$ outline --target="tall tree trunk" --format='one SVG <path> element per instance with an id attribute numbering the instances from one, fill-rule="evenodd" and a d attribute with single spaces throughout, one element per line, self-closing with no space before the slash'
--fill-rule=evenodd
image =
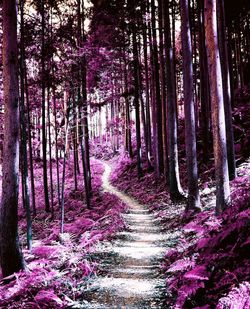
<path id="1" fill-rule="evenodd" d="M 210 83 L 211 106 L 212 112 L 213 145 L 214 150 L 216 182 L 216 213 L 218 214 L 222 212 L 226 207 L 230 205 L 230 193 L 228 169 L 226 141 L 226 136 L 225 119 L 223 99 L 223 92 L 221 68 L 219 50 L 217 28 L 217 9 L 216 0 L 205 0 L 205 29 L 208 58 L 208 64 Z"/>
<path id="2" fill-rule="evenodd" d="M 167 78 L 166 76 L 167 92 L 167 113 L 168 129 L 168 133 L 169 173 L 169 177 L 170 195 L 172 200 L 177 200 L 183 197 L 183 193 L 180 182 L 179 171 L 178 157 L 177 136 L 177 121 L 176 100 L 175 77 L 174 71 L 173 54 L 173 50 L 171 40 L 171 36 L 169 14 L 169 1 L 163 1 L 164 23 L 165 44 L 166 62 L 166 70 Z"/>
<path id="3" fill-rule="evenodd" d="M 28 86 L 27 73 L 27 69 L 24 61 L 25 69 L 25 92 L 26 96 L 27 112 L 27 124 L 28 134 L 29 154 L 30 174 L 31 187 L 32 203 L 32 207 L 33 215 L 35 218 L 36 214 L 36 205 L 35 186 L 34 170 L 33 165 L 33 149 L 32 144 L 31 125 L 30 108 L 29 95 Z"/>
<path id="4" fill-rule="evenodd" d="M 128 80 L 127 65 L 127 61 L 125 51 L 125 46 L 123 51 L 124 57 L 124 81 L 125 99 L 125 129 L 126 141 L 125 146 L 130 158 L 134 157 L 133 156 L 132 144 L 131 137 L 131 130 L 130 111 L 130 103 L 128 95 Z"/>
<path id="5" fill-rule="evenodd" d="M 115 118 L 114 95 L 114 82 L 113 75 L 111 75 L 111 97 L 110 108 L 111 128 L 110 126 L 111 132 L 111 141 L 113 152 L 114 155 L 116 153 L 115 140 Z"/>
<path id="6" fill-rule="evenodd" d="M 207 74 L 207 67 L 208 69 L 207 60 L 207 55 L 205 43 L 204 15 L 204 0 L 198 0 L 199 12 L 199 54 L 200 76 L 200 89 L 201 111 L 201 116 L 202 148 L 203 152 L 202 154 L 203 160 L 206 164 L 208 161 L 210 150 L 210 103 L 209 82 L 209 78 Z"/>
<path id="7" fill-rule="evenodd" d="M 92 194 L 91 171 L 90 164 L 90 160 L 89 139 L 88 118 L 87 92 L 87 64 L 85 56 L 83 58 L 82 79 L 82 83 L 83 101 L 83 125 L 84 139 L 86 159 L 87 176 L 88 186 L 90 197 Z M 82 38 L 85 43 L 86 39 L 86 38 L 84 26 L 85 19 L 84 6 L 84 1 L 82 1 Z"/>
<path id="8" fill-rule="evenodd" d="M 84 178 L 84 182 L 86 198 L 87 207 L 90 208 L 91 184 L 90 160 L 89 153 L 89 141 L 88 122 L 87 99 L 86 66 L 86 61 L 85 56 L 82 63 L 79 59 L 79 75 L 78 73 L 79 79 L 78 93 L 79 105 L 79 110 L 80 118 L 82 123 L 81 138 L 81 143 L 80 141 L 81 147 L 82 159 Z M 78 7 L 77 5 L 78 27 L 78 35 L 77 40 L 78 46 L 81 46 L 82 42 L 85 38 L 84 27 L 84 19 L 85 17 L 82 6 L 83 4 L 81 0 L 77 0 Z"/>
<path id="9" fill-rule="evenodd" d="M 148 143 L 148 147 L 147 160 L 148 168 L 150 169 L 152 168 L 151 161 L 152 143 L 151 138 L 152 140 L 151 131 L 151 126 L 150 107 L 150 95 L 149 91 L 150 87 L 149 78 L 148 56 L 147 32 L 147 25 L 148 24 L 144 23 L 142 31 L 143 31 L 143 54 L 144 58 L 145 76 L 145 82 L 146 102 L 146 116 L 145 114 L 146 122 L 147 135 Z M 142 12 L 144 12 L 143 8 L 143 4 L 142 7 Z"/>
<path id="10" fill-rule="evenodd" d="M 25 60 L 24 37 L 24 0 L 21 0 L 20 4 L 21 18 L 21 48 L 20 53 L 21 51 L 20 68 L 20 86 L 21 90 L 20 105 L 20 114 L 21 142 L 22 164 L 22 177 L 23 193 L 23 197 L 26 214 L 27 228 L 26 227 L 27 242 L 27 246 L 30 251 L 32 244 L 32 223 L 30 207 L 30 196 L 28 182 L 28 170 L 27 147 L 27 123 L 25 109 Z"/>
<path id="11" fill-rule="evenodd" d="M 193 89 L 194 93 L 193 97 L 194 103 L 195 112 L 195 116 L 196 130 L 198 130 L 199 122 L 198 113 L 199 109 L 197 97 L 197 56 L 196 58 L 197 51 L 197 47 L 196 49 L 197 43 L 197 33 L 196 28 L 197 30 L 196 23 L 196 15 L 195 0 L 191 0 L 190 2 L 189 9 L 189 22 L 190 26 L 191 38 L 192 46 L 191 44 L 192 50 L 192 58 L 193 82 L 194 86 Z"/>
<path id="12" fill-rule="evenodd" d="M 225 117 L 227 144 L 227 153 L 228 159 L 229 177 L 232 181 L 236 176 L 235 152 L 234 151 L 234 138 L 232 122 L 231 97 L 230 73 L 229 69 L 228 54 L 228 50 L 225 25 L 225 17 L 224 4 L 224 0 L 217 1 L 218 19 L 219 46 L 222 72 L 223 94 L 224 101 Z"/>
<path id="13" fill-rule="evenodd" d="M 42 56 L 41 60 L 42 72 L 41 76 L 42 98 L 42 139 L 43 161 L 43 182 L 44 188 L 45 208 L 46 212 L 50 212 L 50 206 L 48 188 L 47 167 L 47 146 L 46 125 L 46 109 L 45 104 L 46 106 L 45 97 L 45 65 L 45 17 L 44 4 L 44 0 L 41 0 L 41 4 L 42 30 Z"/>
<path id="14" fill-rule="evenodd" d="M 145 149 L 145 153 L 146 155 L 148 168 L 150 169 L 150 162 L 148 162 L 149 145 L 148 142 L 148 130 L 146 121 L 145 110 L 145 105 L 143 95 L 143 90 L 142 73 L 142 64 L 141 53 L 142 55 L 141 48 L 141 41 L 139 37 L 138 43 L 139 61 L 138 73 L 139 75 L 139 91 L 141 111 L 141 120 L 143 129 L 143 133 Z"/>
<path id="15" fill-rule="evenodd" d="M 155 162 L 157 156 L 156 151 L 156 141 L 157 131 L 156 110 L 156 105 L 155 84 L 155 74 L 153 56 L 153 41 L 152 37 L 151 24 L 150 19 L 147 23 L 148 33 L 149 44 L 150 56 L 150 70 L 149 68 L 150 76 L 150 81 L 149 85 L 150 91 L 151 113 L 151 119 L 153 135 L 153 154 L 154 160 Z M 147 11 L 148 17 L 150 13 L 150 9 L 149 0 L 147 0 L 146 13 Z M 156 172 L 155 165 L 156 164 L 154 161 L 154 168 Z M 152 134 L 149 135 L 152 136 Z"/>
<path id="16" fill-rule="evenodd" d="M 141 159 L 141 142 L 140 121 L 140 116 L 139 95 L 139 71 L 138 67 L 139 63 L 138 62 L 138 48 L 137 44 L 136 31 L 135 27 L 133 27 L 132 37 L 133 53 L 133 59 L 134 79 L 134 93 L 135 91 L 134 98 L 135 113 L 136 121 L 136 130 L 137 160 L 137 171 L 138 177 L 141 177 L 142 172 Z"/>
<path id="17" fill-rule="evenodd" d="M 176 0 L 172 0 L 170 4 L 171 12 L 171 16 L 172 20 L 171 25 L 172 28 L 170 33 L 172 45 L 172 52 L 173 54 L 172 59 L 173 67 L 174 85 L 175 93 L 176 101 L 175 99 L 176 109 L 176 114 L 177 128 L 178 126 L 179 106 L 178 101 L 178 93 L 181 93 L 181 71 L 179 70 L 177 70 L 176 57 L 176 35 L 175 31 L 176 27 L 176 15 L 178 15 L 177 8 L 178 10 L 178 6 L 176 4 Z M 179 82 L 179 88 L 178 85 L 178 80 Z"/>
<path id="18" fill-rule="evenodd" d="M 48 128 L 49 152 L 49 167 L 50 183 L 51 207 L 52 219 L 54 216 L 54 198 L 53 179 L 53 169 L 52 154 L 52 150 L 51 131 L 51 125 L 50 120 L 51 122 L 50 115 L 50 110 L 51 112 L 50 105 L 50 91 L 48 87 L 48 91 L 47 108 L 48 126 Z"/>
<path id="19" fill-rule="evenodd" d="M 78 129 L 77 124 L 77 120 L 78 122 L 77 115 L 77 107 L 76 103 L 74 90 L 72 84 L 73 107 L 73 116 L 74 122 L 72 136 L 73 142 L 74 160 L 74 177 L 75 191 L 79 190 L 78 189 L 78 182 L 77 178 L 78 170 L 78 151 L 77 132 Z"/>
<path id="20" fill-rule="evenodd" d="M 61 214 L 60 229 L 60 233 L 64 233 L 64 227 L 65 209 L 64 201 L 65 197 L 64 191 L 65 185 L 65 178 L 66 168 L 67 150 L 68 139 L 69 121 L 69 110 L 68 108 L 66 116 L 67 120 L 65 123 L 65 141 L 64 148 L 63 167 L 62 181 L 61 194 Z"/>
<path id="21" fill-rule="evenodd" d="M 4 121 L 4 134 L 3 157 L 3 169 L 2 192 L 0 219 L 0 260 L 3 277 L 8 276 L 26 267 L 20 247 L 18 233 L 18 181 L 19 159 L 19 148 L 18 133 L 19 127 L 18 94 L 18 58 L 17 35 L 17 25 L 16 0 L 3 0 L 3 79 L 4 101 L 5 110 Z"/>
<path id="22" fill-rule="evenodd" d="M 167 111 L 166 106 L 166 81 L 165 66 L 164 49 L 163 28 L 163 5 L 162 1 L 164 0 L 159 0 L 158 3 L 159 26 L 159 50 L 160 56 L 159 54 L 160 62 L 160 70 L 161 92 L 161 99 L 162 121 L 162 133 L 163 153 L 163 157 L 164 175 L 167 183 L 168 168 L 169 164 L 168 160 L 167 141 L 167 122 L 166 115 Z"/>
<path id="23" fill-rule="evenodd" d="M 152 34 L 153 44 L 152 49 L 153 71 L 154 76 L 155 106 L 155 111 L 156 131 L 156 135 L 154 136 L 156 149 L 155 150 L 155 165 L 156 169 L 155 170 L 158 176 L 164 172 L 163 161 L 163 151 L 162 128 L 162 106 L 161 102 L 160 83 L 159 68 L 158 55 L 157 36 L 156 27 L 156 23 L 155 1 L 151 0 L 151 8 L 152 30 Z"/>
<path id="24" fill-rule="evenodd" d="M 181 32 L 182 44 L 183 66 L 184 99 L 185 119 L 185 136 L 186 154 L 187 164 L 188 186 L 188 202 L 186 210 L 189 211 L 200 209 L 200 199 L 198 185 L 198 171 L 197 164 L 196 141 L 196 131 L 195 116 L 194 95 L 193 73 L 192 54 L 192 45 L 190 28 L 189 13 L 189 0 L 180 0 L 181 14 Z"/>
<path id="25" fill-rule="evenodd" d="M 58 149 L 58 134 L 57 127 L 58 129 L 57 120 L 57 116 L 56 99 L 55 88 L 53 88 L 53 111 L 54 115 L 55 129 L 55 148 L 56 166 L 57 183 L 57 187 L 58 205 L 62 204 L 61 203 L 61 199 L 60 186 L 60 177 L 59 166 Z"/>

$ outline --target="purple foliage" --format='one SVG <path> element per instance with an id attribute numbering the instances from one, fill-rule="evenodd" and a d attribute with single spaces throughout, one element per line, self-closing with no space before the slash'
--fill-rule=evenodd
<path id="1" fill-rule="evenodd" d="M 216 307 L 216 309 L 232 309 L 236 308 L 239 309 L 243 309 L 250 308 L 250 283 L 248 282 L 243 282 L 238 286 L 240 287 L 235 287 L 231 290 L 227 296 L 220 298 L 218 303 Z"/>
<path id="2" fill-rule="evenodd" d="M 126 205 L 120 201 L 117 197 L 101 190 L 102 180 L 102 175 L 104 171 L 103 165 L 95 160 L 91 160 L 92 172 L 93 196 L 91 200 L 91 209 L 87 209 L 82 198 L 80 189 L 78 195 L 74 190 L 74 185 L 72 169 L 72 161 L 67 166 L 67 184 L 65 194 L 65 230 L 63 234 L 60 234 L 59 222 L 60 213 L 56 212 L 54 221 L 39 207 L 37 218 L 36 216 L 33 225 L 34 238 L 32 251 L 24 250 L 24 254 L 27 262 L 28 271 L 17 273 L 7 285 L 2 282 L 0 285 L 0 308 L 64 308 L 74 304 L 74 301 L 81 297 L 81 290 L 84 277 L 88 277 L 96 272 L 97 266 L 95 262 L 88 259 L 88 254 L 94 250 L 94 246 L 98 244 L 99 241 L 112 238 L 116 232 L 123 229 L 125 225 L 121 214 L 126 210 Z M 21 208 L 20 215 L 21 238 L 25 239 L 25 231 L 26 225 L 23 211 Z M 39 178 L 41 170 L 39 166 L 38 172 Z"/>
<path id="3" fill-rule="evenodd" d="M 239 168 L 240 176 L 231 183 L 232 206 L 219 217 L 214 216 L 214 208 L 209 207 L 204 211 L 195 215 L 192 219 L 183 217 L 184 205 L 172 205 L 163 185 L 155 177 L 154 173 L 146 173 L 144 164 L 144 174 L 139 181 L 136 176 L 136 162 L 125 156 L 116 161 L 116 166 L 111 179 L 118 188 L 130 194 L 141 202 L 149 205 L 159 218 L 161 222 L 166 228 L 166 233 L 176 234 L 178 241 L 174 248 L 166 252 L 163 268 L 166 274 L 167 292 L 167 306 L 177 308 L 200 308 L 207 309 L 216 306 L 222 296 L 227 294 L 234 287 L 240 287 L 242 282 L 250 279 L 250 265 L 249 258 L 250 246 L 249 229 L 250 215 L 249 211 L 250 191 L 250 163 L 245 163 L 243 168 Z M 205 185 L 206 189 L 203 194 L 203 203 L 211 202 L 214 197 L 214 188 L 209 188 Z M 240 303 L 244 303 L 248 297 L 242 291 Z M 233 301 L 231 306 L 229 297 L 227 306 L 221 308 L 237 308 L 232 306 L 237 301 Z"/>
<path id="4" fill-rule="evenodd" d="M 201 308 L 208 306 L 215 306 L 219 300 L 218 308 L 235 308 L 236 304 L 239 304 L 239 308 L 249 308 L 241 306 L 249 301 L 249 296 L 246 291 L 249 287 L 249 283 L 239 284 L 245 280 L 250 280 L 249 244 L 250 220 L 249 203 L 250 199 L 249 180 L 249 176 L 239 177 L 231 184 L 233 188 L 232 199 L 233 202 L 232 207 L 225 211 L 221 217 L 216 217 L 209 211 L 198 214 L 190 223 L 186 224 L 183 228 L 187 238 L 192 239 L 193 245 L 175 255 L 178 260 L 172 259 L 172 264 L 167 263 L 165 267 L 167 273 L 172 270 L 173 265 L 189 257 L 195 256 L 196 266 L 188 271 L 177 272 L 167 280 L 171 282 L 170 289 L 176 298 L 176 308 L 182 308 L 192 306 Z M 230 292 L 228 297 L 219 299 L 234 286 L 239 286 L 239 288 L 235 288 Z M 245 173 L 248 173 L 246 168 Z"/>

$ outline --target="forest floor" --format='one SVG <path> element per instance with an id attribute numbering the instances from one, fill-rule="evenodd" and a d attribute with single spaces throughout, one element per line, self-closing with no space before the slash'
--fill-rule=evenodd
<path id="1" fill-rule="evenodd" d="M 33 250 L 23 249 L 29 271 L 16 274 L 9 283 L 0 282 L 0 308 L 16 309 L 25 308 L 83 308 L 87 309 L 118 308 L 214 308 L 218 309 L 233 308 L 250 308 L 250 261 L 249 257 L 250 249 L 249 227 L 250 211 L 250 159 L 238 166 L 238 176 L 231 184 L 233 206 L 221 217 L 215 217 L 214 212 L 214 195 L 215 189 L 213 185 L 203 185 L 201 192 L 203 211 L 187 221 L 184 216 L 185 203 L 171 204 L 163 179 L 156 179 L 153 172 L 145 172 L 139 181 L 136 175 L 136 162 L 125 157 L 120 156 L 109 162 L 113 166 L 95 159 L 91 160 L 94 192 L 91 209 L 86 208 L 81 184 L 83 180 L 81 174 L 78 191 L 74 190 L 74 178 L 71 161 L 67 166 L 67 184 L 65 194 L 65 233 L 60 235 L 60 208 L 55 207 L 55 218 L 51 220 L 51 214 L 44 213 L 43 197 L 42 174 L 40 163 L 36 168 L 36 186 L 38 197 L 38 212 L 33 221 Z M 26 226 L 24 209 L 20 206 L 20 235 L 24 247 Z"/>
<path id="2" fill-rule="evenodd" d="M 112 157 L 109 151 L 98 151 L 102 154 L 101 159 L 107 159 L 108 163 L 94 159 L 91 160 L 93 192 L 90 209 L 86 209 L 82 172 L 78 176 L 78 188 L 75 190 L 73 164 L 72 160 L 68 160 L 66 170 L 65 197 L 65 232 L 60 235 L 60 208 L 54 195 L 55 218 L 44 211 L 42 166 L 40 160 L 35 163 L 35 179 L 37 202 L 37 214 L 33 219 L 33 251 L 26 250 L 26 220 L 20 197 L 19 218 L 20 237 L 26 262 L 29 271 L 16 274 L 8 284 L 0 280 L 0 308 L 16 309 L 25 308 L 83 308 L 87 309 L 96 308 L 207 308 L 250 308 L 250 193 L 250 161 L 247 151 L 249 147 L 239 147 L 239 141 L 236 148 L 241 150 L 238 154 L 238 176 L 231 184 L 232 207 L 221 216 L 217 218 L 214 213 L 215 201 L 215 187 L 213 179 L 213 170 L 207 167 L 209 172 L 202 172 L 200 188 L 203 211 L 191 218 L 184 218 L 185 202 L 175 204 L 171 203 L 164 179 L 155 177 L 154 172 L 148 171 L 144 161 L 142 178 L 138 179 L 136 171 L 136 162 L 123 155 Z M 243 146 L 248 135 L 244 133 L 238 138 Z M 56 170 L 54 161 L 53 166 L 53 178 L 55 183 Z M 62 173 L 62 165 L 60 161 L 60 176 Z M 57 187 L 53 182 L 55 196 Z M 185 176 L 181 175 L 185 187 Z M 108 153 L 108 157 L 102 156 Z"/>
<path id="3" fill-rule="evenodd" d="M 139 203 L 134 199 L 118 190 L 109 183 L 109 177 L 111 173 L 111 167 L 105 163 L 105 171 L 103 175 L 103 189 L 109 193 L 115 195 L 124 203 L 128 206 L 128 211 L 123 216 L 125 221 L 126 227 L 125 231 L 118 232 L 114 240 L 110 242 L 100 242 L 95 251 L 93 258 L 98 260 L 99 275 L 93 279 L 83 297 L 90 302 L 86 308 L 153 308 L 162 308 L 165 290 L 165 281 L 160 266 L 166 250 L 167 242 L 166 236 L 161 229 L 158 219 L 150 213 L 148 207 Z"/>
<path id="4" fill-rule="evenodd" d="M 153 171 L 149 172 L 144 163 L 142 177 L 138 180 L 135 159 L 132 160 L 125 156 L 112 159 L 114 168 L 111 177 L 111 182 L 115 187 L 136 199 L 140 203 L 148 206 L 150 213 L 157 217 L 167 239 L 167 243 L 162 270 L 164 274 L 166 286 L 164 306 L 155 308 L 202 308 L 206 309 L 213 308 L 219 309 L 234 308 L 250 308 L 250 235 L 250 159 L 238 165 L 237 171 L 238 177 L 230 183 L 231 189 L 232 206 L 220 216 L 215 216 L 215 185 L 213 181 L 209 182 L 203 180 L 200 187 L 202 211 L 190 217 L 185 216 L 185 201 L 172 204 L 163 178 L 156 178 Z"/>

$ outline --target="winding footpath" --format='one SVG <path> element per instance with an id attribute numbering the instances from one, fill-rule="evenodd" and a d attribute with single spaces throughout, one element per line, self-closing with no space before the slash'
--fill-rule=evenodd
<path id="1" fill-rule="evenodd" d="M 105 171 L 103 175 L 103 190 L 115 195 L 122 201 L 129 206 L 128 212 L 123 215 L 127 228 L 125 231 L 118 233 L 116 238 L 110 242 L 101 242 L 98 246 L 94 254 L 96 259 L 100 260 L 100 265 L 99 269 L 103 270 L 103 274 L 93 278 L 83 296 L 87 300 L 84 308 L 88 309 L 95 308 L 101 309 L 110 308 L 132 309 L 133 308 L 143 309 L 158 308 L 164 308 L 162 301 L 164 297 L 165 287 L 165 281 L 160 273 L 160 264 L 166 250 L 164 243 L 164 235 L 161 230 L 158 220 L 151 214 L 146 206 L 140 204 L 135 200 L 118 190 L 110 184 L 109 179 L 111 172 L 111 168 L 108 164 L 104 163 Z"/>

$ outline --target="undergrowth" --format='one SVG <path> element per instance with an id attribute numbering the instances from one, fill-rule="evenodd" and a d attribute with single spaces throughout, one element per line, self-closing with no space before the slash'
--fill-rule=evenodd
<path id="1" fill-rule="evenodd" d="M 250 250 L 250 164 L 249 160 L 238 167 L 238 178 L 231 182 L 231 190 L 232 206 L 219 217 L 214 215 L 214 191 L 213 184 L 201 183 L 201 197 L 204 211 L 188 219 L 184 215 L 185 204 L 171 204 L 163 179 L 156 179 L 153 172 L 147 172 L 144 165 L 144 175 L 138 180 L 136 173 L 136 162 L 124 156 L 119 158 L 111 178 L 112 183 L 138 200 L 142 203 L 148 204 L 150 208 L 160 220 L 168 237 L 168 246 L 162 267 L 166 278 L 166 308 L 216 308 L 221 309 L 232 308 L 250 308 L 249 292 L 250 270 L 249 254 Z"/>
<path id="2" fill-rule="evenodd" d="M 89 276 L 94 276 L 97 268 L 96 262 L 92 259 L 91 254 L 99 241 L 110 239 L 118 231 L 124 228 L 124 223 L 121 213 L 125 211 L 126 206 L 111 194 L 102 192 L 101 185 L 101 177 L 104 170 L 102 164 L 92 159 L 92 172 L 93 194 L 91 201 L 91 208 L 87 210 L 81 186 L 78 193 L 74 191 L 72 167 L 70 163 L 67 167 L 67 183 L 65 195 L 65 218 L 64 233 L 60 235 L 60 213 L 59 206 L 55 204 L 55 215 L 53 220 L 50 214 L 45 213 L 43 209 L 43 203 L 38 201 L 37 215 L 33 221 L 33 247 L 31 251 L 23 249 L 24 256 L 27 264 L 27 270 L 22 272 L 16 273 L 9 278 L 5 278 L 1 281 L 0 288 L 0 308 L 81 308 L 84 304 L 83 293 L 86 287 Z M 26 224 L 24 211 L 21 207 L 19 216 L 20 218 L 20 234 L 23 245 L 25 245 L 25 236 Z M 42 186 L 38 180 L 36 189 L 42 191 Z M 37 177 L 41 176 L 41 170 L 37 168 Z"/>

